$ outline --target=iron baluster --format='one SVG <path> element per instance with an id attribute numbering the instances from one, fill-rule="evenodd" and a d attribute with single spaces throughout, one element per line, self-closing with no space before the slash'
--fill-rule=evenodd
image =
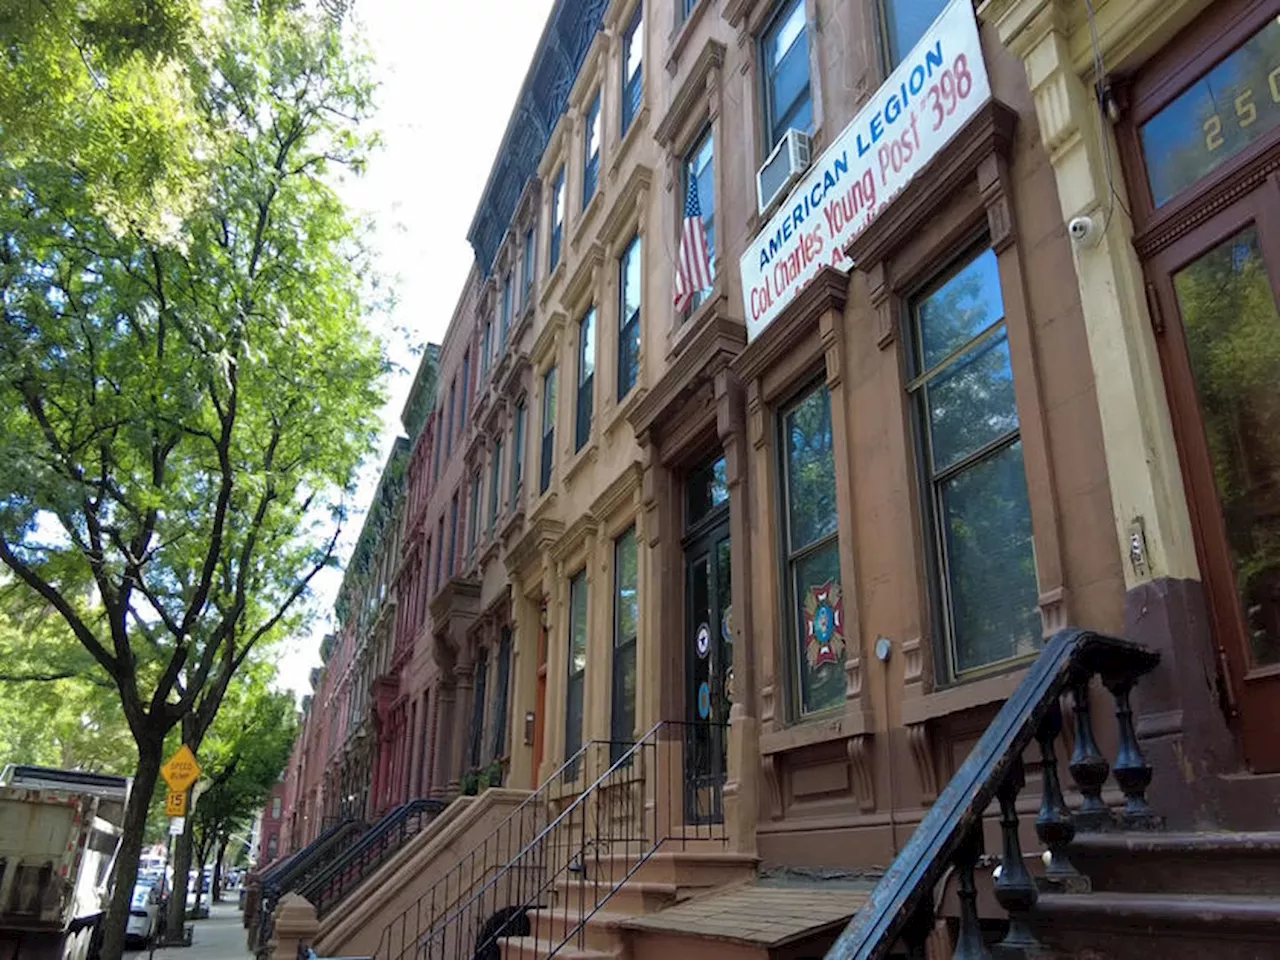
<path id="1" fill-rule="evenodd" d="M 1103 682 L 1115 699 L 1118 731 L 1118 751 L 1112 772 L 1125 797 L 1126 802 L 1122 816 L 1125 826 L 1133 828 L 1150 828 L 1158 825 L 1158 819 L 1148 804 L 1145 794 L 1154 773 L 1142 753 L 1135 730 L 1130 702 L 1130 694 L 1137 678 L 1125 671 L 1112 674 L 1104 674 Z"/>
<path id="2" fill-rule="evenodd" d="M 1102 755 L 1094 738 L 1090 714 L 1089 695 L 1090 675 L 1086 674 L 1077 679 L 1072 691 L 1076 731 L 1075 748 L 1069 768 L 1082 796 L 1082 805 L 1075 815 L 1078 826 L 1086 830 L 1099 830 L 1111 822 L 1110 812 L 1101 798 L 1101 791 L 1109 773 L 1109 764 Z"/>
<path id="3" fill-rule="evenodd" d="M 997 791 L 1001 814 L 1002 854 L 1000 872 L 995 884 L 995 898 L 1010 915 L 1010 927 L 1000 946 L 1012 949 L 1028 949 L 1038 947 L 1038 942 L 1027 925 L 1026 918 L 1038 900 L 1037 888 L 1023 860 L 1018 829 L 1019 822 L 1016 807 L 1016 800 L 1025 785 L 1025 773 L 1022 760 L 1020 756 L 1014 759 L 1009 771 Z"/>
<path id="4" fill-rule="evenodd" d="M 991 956 L 983 939 L 976 906 L 977 894 L 975 879 L 975 867 L 982 853 L 982 826 L 980 819 L 969 828 L 953 857 L 956 868 L 957 895 L 959 902 L 959 928 L 953 960 L 991 960 Z"/>

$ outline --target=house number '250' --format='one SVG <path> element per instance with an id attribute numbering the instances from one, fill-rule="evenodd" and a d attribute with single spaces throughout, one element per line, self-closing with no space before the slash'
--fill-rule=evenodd
<path id="1" fill-rule="evenodd" d="M 1247 129 L 1258 120 L 1258 112 L 1253 88 L 1246 88 L 1237 94 L 1234 101 L 1235 115 L 1240 129 Z M 1223 132 L 1223 120 L 1220 114 L 1215 113 L 1209 116 L 1203 125 L 1206 149 L 1210 152 L 1220 149 L 1225 143 Z M 1280 66 L 1271 71 L 1268 77 L 1269 92 L 1273 103 L 1280 104 Z"/>

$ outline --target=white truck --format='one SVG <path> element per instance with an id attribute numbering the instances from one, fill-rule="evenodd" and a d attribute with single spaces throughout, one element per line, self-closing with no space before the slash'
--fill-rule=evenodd
<path id="1" fill-rule="evenodd" d="M 0 775 L 0 960 L 88 960 L 98 941 L 97 935 L 108 901 L 131 783 L 128 778 L 27 766 L 7 766 Z"/>

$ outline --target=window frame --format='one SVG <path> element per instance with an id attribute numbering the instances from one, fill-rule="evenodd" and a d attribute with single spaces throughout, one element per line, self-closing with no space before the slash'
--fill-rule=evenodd
<path id="1" fill-rule="evenodd" d="M 624 718 L 619 717 L 619 703 L 620 687 L 619 666 L 625 662 L 619 658 L 629 654 L 631 671 L 638 674 L 638 664 L 637 660 L 640 607 L 639 594 L 639 543 L 636 526 L 633 522 L 613 542 L 613 605 L 610 720 L 611 762 L 616 762 L 626 751 L 625 743 L 635 737 L 636 701 L 632 700 L 628 706 L 630 729 L 619 731 L 619 724 Z M 629 537 L 635 556 L 635 581 L 631 586 L 635 594 L 635 615 L 634 632 L 624 637 L 621 633 L 622 608 L 621 553 L 624 543 Z"/>
<path id="2" fill-rule="evenodd" d="M 532 224 L 525 231 L 522 255 L 522 264 L 520 312 L 522 314 L 527 310 L 532 292 L 536 265 L 536 232 Z"/>
<path id="3" fill-rule="evenodd" d="M 894 52 L 894 39 L 891 35 L 889 8 L 896 0 L 875 0 L 873 12 L 876 20 L 879 50 L 883 75 L 887 77 L 902 61 L 910 50 Z M 940 0 L 941 5 L 925 30 L 926 34 L 947 6 L 946 0 Z M 911 0 L 917 3 L 921 0 Z"/>
<path id="4" fill-rule="evenodd" d="M 799 564 L 834 546 L 842 593 L 845 587 L 845 573 L 840 551 L 839 524 L 829 533 L 795 548 L 791 545 L 791 474 L 786 431 L 787 417 L 817 391 L 826 390 L 832 425 L 833 458 L 837 455 L 833 404 L 836 398 L 821 372 L 800 381 L 775 407 L 776 464 L 778 481 L 776 500 L 779 513 L 777 565 L 781 589 L 780 597 L 786 617 L 785 638 L 788 651 L 783 661 L 789 676 L 789 708 L 792 718 L 799 722 L 809 721 L 843 708 L 844 698 L 838 703 L 807 711 L 803 702 L 800 627 L 797 614 L 800 598 L 796 578 Z M 851 654 L 846 630 L 846 661 Z M 833 473 L 831 484 L 837 484 Z"/>
<path id="5" fill-rule="evenodd" d="M 443 570 L 444 546 L 445 540 L 444 531 L 445 521 L 443 512 L 438 520 L 437 529 L 435 564 L 435 579 L 434 588 L 438 592 L 441 586 L 441 579 Z"/>
<path id="6" fill-rule="evenodd" d="M 470 394 L 470 363 L 471 357 L 470 346 L 464 352 L 462 362 L 462 380 L 460 420 L 459 429 L 465 431 Z"/>
<path id="7" fill-rule="evenodd" d="M 582 746 L 585 721 L 585 690 L 589 648 L 590 624 L 589 585 L 587 575 L 587 568 L 583 567 L 570 577 L 569 584 L 568 623 L 566 657 L 565 762 L 575 755 Z M 580 670 L 574 670 L 575 641 L 574 636 L 574 613 L 579 588 L 582 596 L 584 630 L 582 640 L 583 664 Z M 578 722 L 575 729 L 573 722 L 572 700 L 575 681 L 579 684 L 580 702 L 578 708 Z M 569 779 L 576 779 L 578 769 L 576 764 L 567 774 Z"/>
<path id="8" fill-rule="evenodd" d="M 491 536 L 495 530 L 501 501 L 502 465 L 503 441 L 501 437 L 496 437 L 494 443 L 490 475 L 489 508 L 488 528 Z"/>
<path id="9" fill-rule="evenodd" d="M 616 398 L 620 403 L 639 382 L 643 333 L 642 320 L 644 284 L 643 263 L 643 245 L 641 236 L 637 231 L 624 249 L 619 259 L 619 296 L 617 378 Z M 635 311 L 627 316 L 628 268 L 632 255 L 639 258 Z"/>
<path id="10" fill-rule="evenodd" d="M 457 539 L 460 507 L 459 498 L 459 490 L 454 490 L 451 501 L 449 549 L 449 559 L 448 568 L 450 580 L 456 571 L 457 551 Z"/>
<path id="11" fill-rule="evenodd" d="M 808 132 L 812 132 L 815 126 L 812 109 L 814 88 L 807 6 L 807 0 L 779 0 L 760 31 L 757 43 L 757 55 L 760 66 L 760 114 L 763 151 L 762 158 L 768 158 L 791 125 L 781 130 L 782 136 L 775 136 L 775 129 L 780 119 L 774 97 L 773 74 L 767 54 L 770 35 L 785 22 L 788 14 L 797 7 L 801 10 L 803 22 L 802 33 L 806 47 L 806 96 L 810 104 L 810 123 Z M 794 113 L 800 99 L 788 105 L 787 114 Z"/>
<path id="12" fill-rule="evenodd" d="M 549 258 L 548 273 L 554 272 L 561 261 L 567 209 L 566 196 L 566 167 L 563 163 L 553 181 L 551 204 Z"/>
<path id="13" fill-rule="evenodd" d="M 501 323 L 499 333 L 499 345 L 498 349 L 499 357 L 505 351 L 510 330 L 513 313 L 513 282 L 512 271 L 508 270 L 504 276 L 501 309 Z"/>
<path id="14" fill-rule="evenodd" d="M 488 649 L 482 646 L 477 650 L 474 671 L 472 726 L 468 748 L 468 762 L 471 769 L 476 770 L 483 766 L 486 759 L 484 754 L 487 702 Z"/>
<path id="15" fill-rule="evenodd" d="M 513 512 L 517 509 L 523 480 L 523 464 L 525 453 L 527 421 L 527 400 L 523 395 L 516 405 L 513 427 L 512 454 L 512 479 L 510 491 L 510 507 Z"/>
<path id="16" fill-rule="evenodd" d="M 620 70 L 621 74 L 620 91 L 620 137 L 625 137 L 641 111 L 643 104 L 644 76 L 645 65 L 644 58 L 644 0 L 638 0 L 632 15 L 623 32 L 622 39 Z M 628 67 L 632 45 L 639 43 L 639 61 L 633 77 L 628 75 Z"/>
<path id="17" fill-rule="evenodd" d="M 681 178 L 680 207 L 677 217 L 677 234 L 674 249 L 678 250 L 680 234 L 683 229 L 684 211 L 691 176 L 697 177 L 693 170 L 695 160 L 707 143 L 711 144 L 711 153 L 706 166 L 710 171 L 711 191 L 711 216 L 709 226 L 706 209 L 706 203 L 703 188 L 699 185 L 699 203 L 707 241 L 713 288 L 700 291 L 695 295 L 683 318 L 687 319 L 714 295 L 714 283 L 717 278 L 716 218 L 718 198 L 718 185 L 716 181 L 716 152 L 717 148 L 714 125 L 709 120 L 693 138 L 690 146 L 683 156 L 681 166 Z"/>
<path id="18" fill-rule="evenodd" d="M 453 449 L 455 416 L 456 394 L 457 379 L 456 375 L 451 382 L 450 386 L 448 402 L 448 418 L 446 440 L 446 449 L 445 453 L 446 457 L 451 456 Z"/>
<path id="19" fill-rule="evenodd" d="M 915 501 L 921 513 L 927 601 L 934 629 L 933 645 L 935 654 L 934 683 L 939 688 L 955 686 L 1025 666 L 1036 654 L 1013 656 L 961 670 L 957 669 L 957 652 L 951 596 L 950 570 L 943 526 L 940 487 L 948 481 L 991 460 L 1022 440 L 1022 412 L 1015 403 L 1018 427 L 984 443 L 937 471 L 933 470 L 927 393 L 922 388 L 986 344 L 1003 337 L 1008 341 L 1010 319 L 1009 296 L 1001 287 L 1001 316 L 926 369 L 920 369 L 921 330 L 918 307 L 989 250 L 1000 259 L 985 232 L 958 246 L 902 298 L 904 387 L 909 410 L 918 494 Z M 1029 476 L 1026 480 L 1028 517 L 1032 527 L 1032 548 L 1034 561 L 1035 535 Z M 1037 567 L 1036 607 L 1039 611 L 1039 571 Z M 1027 471 L 1025 446 L 1021 457 L 1024 476 Z M 1012 344 L 1010 344 L 1010 376 L 1012 372 Z"/>
<path id="20" fill-rule="evenodd" d="M 491 752 L 491 759 L 501 759 L 505 756 L 506 746 L 506 729 L 509 717 L 510 683 L 510 675 L 512 648 L 512 632 L 509 624 L 501 627 L 499 643 L 497 650 L 497 666 L 498 670 L 490 721 L 492 741 Z"/>
<path id="21" fill-rule="evenodd" d="M 583 149 L 582 210 L 587 208 L 599 189 L 603 140 L 602 131 L 602 117 L 601 90 L 597 89 L 584 116 Z M 592 152 L 592 140 L 595 140 L 595 148 Z"/>
<path id="22" fill-rule="evenodd" d="M 544 494 L 550 489 L 554 466 L 556 415 L 558 403 L 557 388 L 557 366 L 551 366 L 543 376 L 542 410 L 541 415 L 542 424 L 539 495 Z"/>
<path id="23" fill-rule="evenodd" d="M 581 451 L 590 441 L 594 416 L 594 388 L 597 312 L 594 303 L 582 316 L 578 324 L 577 379 L 575 401 L 575 453 Z"/>
<path id="24" fill-rule="evenodd" d="M 468 509 L 467 528 L 467 552 L 470 557 L 474 552 L 479 540 L 480 503 L 482 488 L 482 472 L 478 467 L 472 474 Z"/>
<path id="25" fill-rule="evenodd" d="M 492 317 L 486 317 L 482 330 L 481 349 L 481 371 L 480 375 L 482 379 L 488 376 L 490 365 L 490 361 L 492 350 Z"/>

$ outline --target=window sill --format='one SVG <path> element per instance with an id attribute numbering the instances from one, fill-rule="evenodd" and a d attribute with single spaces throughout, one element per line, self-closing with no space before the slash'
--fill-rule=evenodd
<path id="1" fill-rule="evenodd" d="M 537 497 L 529 513 L 530 524 L 540 519 L 553 508 L 557 498 L 556 482 L 553 475 L 552 483 L 546 491 Z"/>
<path id="2" fill-rule="evenodd" d="M 571 240 L 571 246 L 576 254 L 585 238 L 591 236 L 589 228 L 603 204 L 603 195 L 605 191 L 602 184 L 598 184 L 591 199 L 583 210 L 578 222 L 575 226 Z"/>
<path id="3" fill-rule="evenodd" d="M 578 451 L 574 453 L 565 468 L 562 478 L 567 486 L 572 485 L 584 464 L 595 462 L 598 456 L 598 443 L 593 439 L 589 439 L 587 443 Z"/>
<path id="4" fill-rule="evenodd" d="M 801 721 L 791 726 L 776 731 L 762 731 L 760 735 L 760 750 L 763 755 L 770 755 L 809 746 L 860 736 L 871 732 L 867 717 L 861 710 L 849 710 L 842 712 L 830 711 Z"/>
<path id="5" fill-rule="evenodd" d="M 688 343 L 716 311 L 717 304 L 721 301 L 721 280 L 717 276 L 708 298 L 685 319 L 668 332 L 667 339 L 668 350 L 666 359 L 668 363 L 678 357 Z"/>
<path id="6" fill-rule="evenodd" d="M 649 107 L 642 102 L 641 108 L 633 118 L 628 130 L 621 137 L 614 151 L 614 156 L 609 168 L 609 180 L 611 184 L 617 182 L 621 168 L 632 145 L 639 137 L 639 129 L 648 129 Z"/>
<path id="7" fill-rule="evenodd" d="M 705 15 L 705 11 L 714 5 L 706 0 L 699 0 L 682 23 L 678 24 L 669 38 L 666 60 L 666 69 L 673 78 L 677 73 L 679 68 L 679 61 L 693 34 L 697 31 L 698 25 Z"/>
<path id="8" fill-rule="evenodd" d="M 905 697 L 902 702 L 902 723 L 907 726 L 958 713 L 975 708 L 1005 701 L 1011 696 L 1026 675 L 1028 664 L 1024 662 L 1011 667 L 1002 673 L 969 682 L 960 682 L 944 689 L 914 697 Z"/>
<path id="9" fill-rule="evenodd" d="M 635 409 L 645 398 L 648 394 L 648 388 L 637 382 L 620 403 L 616 404 L 604 429 L 605 435 L 612 436 L 620 426 L 625 424 L 629 425 L 628 418 Z"/>

